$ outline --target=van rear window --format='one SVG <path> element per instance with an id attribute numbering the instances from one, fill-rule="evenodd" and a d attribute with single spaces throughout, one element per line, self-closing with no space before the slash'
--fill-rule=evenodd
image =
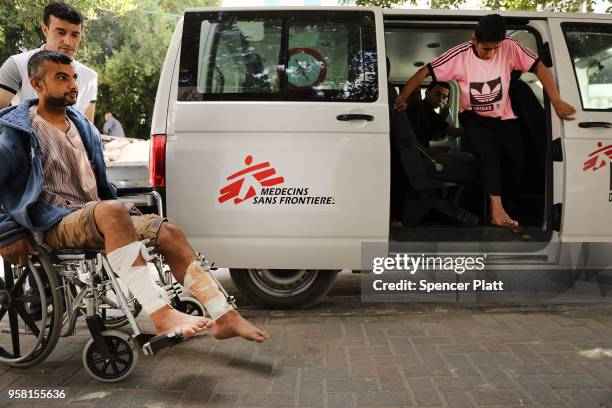
<path id="1" fill-rule="evenodd" d="M 265 12 L 190 12 L 185 14 L 181 51 L 178 101 L 242 100 L 333 101 L 375 102 L 378 98 L 378 82 L 375 19 L 373 12 L 338 11 L 296 12 L 269 11 Z"/>

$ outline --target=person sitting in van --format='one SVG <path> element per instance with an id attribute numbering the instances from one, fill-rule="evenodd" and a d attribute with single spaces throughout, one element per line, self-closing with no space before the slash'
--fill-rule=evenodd
<path id="1" fill-rule="evenodd" d="M 155 214 L 132 216 L 125 204 L 117 200 L 116 189 L 107 179 L 99 133 L 83 114 L 73 108 L 78 96 L 75 67 L 69 57 L 59 52 L 39 51 L 28 60 L 28 71 L 31 85 L 37 92 L 39 99 L 28 99 L 19 105 L 0 110 L 0 250 L 0 256 L 12 264 L 26 265 L 28 254 L 37 254 L 30 237 L 52 249 L 104 249 L 110 265 L 151 318 L 158 333 L 174 332 L 188 338 L 210 328 L 217 339 L 240 336 L 248 340 L 264 342 L 269 334 L 246 321 L 229 303 L 210 274 L 208 265 L 199 259 L 179 228 Z M 147 263 L 150 256 L 143 240 L 149 240 L 165 257 L 175 278 L 202 303 L 213 320 L 181 313 L 170 306 L 169 300 L 151 278 Z"/>
<path id="2" fill-rule="evenodd" d="M 463 134 L 463 129 L 450 126 L 447 120 L 449 114 L 448 99 L 450 92 L 450 86 L 445 82 L 432 81 L 428 86 L 425 93 L 425 98 L 415 103 L 408 103 L 406 110 L 419 142 L 424 148 L 429 149 L 429 141 L 442 139 L 447 134 L 453 137 L 461 137 Z M 435 112 L 437 108 L 440 112 Z M 417 91 L 412 94 L 418 94 Z"/>
<path id="3" fill-rule="evenodd" d="M 478 161 L 482 187 L 489 197 L 491 212 L 491 223 L 496 226 L 510 228 L 517 232 L 520 224 L 510 216 L 502 203 L 502 190 L 506 197 L 515 198 L 520 189 L 524 159 L 521 131 L 508 94 L 511 72 L 515 70 L 534 72 L 542 84 L 558 116 L 565 120 L 572 120 L 575 109 L 561 98 L 549 70 L 531 50 L 506 35 L 506 28 L 503 18 L 495 13 L 481 18 L 471 39 L 450 49 L 415 73 L 406 83 L 393 105 L 396 110 L 405 110 L 407 99 L 427 76 L 432 76 L 434 81 L 445 81 L 456 80 L 460 87 L 460 120 L 465 132 L 465 145 Z M 513 170 L 502 185 L 502 168 L 504 164 Z"/>

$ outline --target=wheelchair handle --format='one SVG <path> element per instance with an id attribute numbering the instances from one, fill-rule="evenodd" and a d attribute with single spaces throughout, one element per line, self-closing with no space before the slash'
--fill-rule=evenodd
<path id="1" fill-rule="evenodd" d="M 163 201 L 160 193 L 152 187 L 131 187 L 127 188 L 117 188 L 117 197 L 147 196 L 150 196 L 154 198 L 158 210 L 158 214 L 162 217 L 164 217 Z"/>

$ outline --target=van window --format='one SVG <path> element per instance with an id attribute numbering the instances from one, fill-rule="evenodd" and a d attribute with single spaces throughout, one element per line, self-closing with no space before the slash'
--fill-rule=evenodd
<path id="1" fill-rule="evenodd" d="M 235 21 L 216 23 L 203 22 L 201 27 L 205 34 L 212 32 L 216 33 L 216 45 L 214 54 L 210 55 L 206 46 L 200 45 L 197 89 L 199 93 L 268 93 L 279 92 L 277 69 L 280 52 L 281 24 L 280 20 L 273 19 L 266 21 Z"/>
<path id="2" fill-rule="evenodd" d="M 309 13 L 291 19 L 289 23 L 287 78 L 287 95 L 289 99 L 298 100 L 353 100 L 376 101 L 378 93 L 377 65 L 374 18 L 372 13 L 360 14 L 371 18 L 351 18 L 352 13 L 334 13 L 322 18 Z"/>
<path id="3" fill-rule="evenodd" d="M 563 23 L 562 27 L 573 65 L 580 93 L 583 110 L 612 110 L 612 24 Z"/>
<path id="4" fill-rule="evenodd" d="M 185 15 L 181 52 L 178 101 L 233 100 L 347 101 L 372 102 L 378 100 L 378 80 L 374 14 L 370 12 L 290 12 L 271 11 L 267 12 L 192 12 Z"/>

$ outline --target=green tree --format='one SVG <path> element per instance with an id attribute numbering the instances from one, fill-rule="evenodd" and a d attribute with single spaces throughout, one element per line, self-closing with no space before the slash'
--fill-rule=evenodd
<path id="1" fill-rule="evenodd" d="M 174 27 L 187 7 L 220 5 L 220 0 L 72 0 L 68 3 L 78 8 L 85 17 L 82 42 L 76 58 L 97 71 L 99 75 L 98 91 L 95 124 L 101 127 L 103 120 L 101 116 L 109 110 L 121 121 L 128 136 L 148 138 L 158 82 L 165 55 Z M 40 28 L 44 6 L 51 0 L 0 0 L 0 65 L 11 55 L 37 47 L 45 42 Z"/>
<path id="2" fill-rule="evenodd" d="M 89 23 L 88 36 L 96 41 L 89 41 L 82 55 L 83 61 L 96 68 L 99 74 L 99 88 L 96 112 L 96 122 L 100 127 L 103 122 L 102 115 L 109 110 L 121 121 L 127 136 L 148 139 L 158 82 L 168 45 L 175 27 L 185 8 L 195 6 L 211 6 L 218 5 L 220 1 L 184 0 L 161 1 L 155 0 L 139 0 L 137 7 L 127 11 L 120 16 L 112 12 L 105 13 L 96 20 Z"/>
<path id="3" fill-rule="evenodd" d="M 495 10 L 534 10 L 542 9 L 550 11 L 565 12 L 581 12 L 584 8 L 588 12 L 592 12 L 597 0 L 483 0 L 483 8 Z M 354 3 L 360 6 L 377 6 L 389 8 L 390 7 L 405 4 L 417 5 L 417 0 L 356 0 Z M 430 0 L 430 8 L 458 8 L 466 4 L 466 0 Z M 353 3 L 349 0 L 342 0 L 343 4 Z M 612 6 L 608 11 L 612 10 Z"/>
<path id="4" fill-rule="evenodd" d="M 4 61 L 11 55 L 39 46 L 45 42 L 41 30 L 42 16 L 45 5 L 49 3 L 49 0 L 0 0 L 0 62 Z M 87 20 L 95 20 L 102 12 L 111 12 L 120 15 L 130 9 L 135 7 L 135 0 L 74 0 L 69 3 L 78 8 Z"/>

